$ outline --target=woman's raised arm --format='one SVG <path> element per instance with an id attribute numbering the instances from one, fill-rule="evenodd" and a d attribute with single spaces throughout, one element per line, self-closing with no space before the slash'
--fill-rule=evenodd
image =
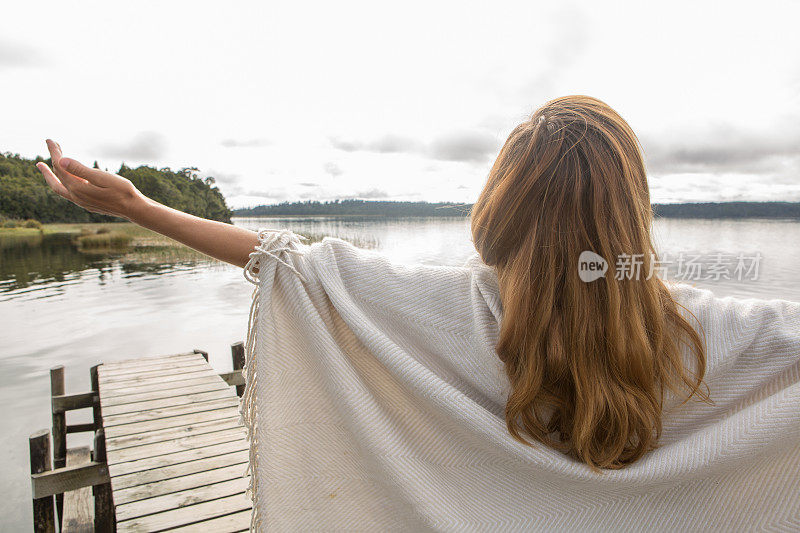
<path id="1" fill-rule="evenodd" d="M 48 138 L 47 143 L 53 163 L 53 170 L 44 163 L 38 163 L 37 167 L 43 174 L 48 184 L 56 193 L 89 211 L 121 217 L 176 240 L 214 258 L 239 266 L 244 267 L 258 242 L 257 233 L 233 225 L 201 218 L 167 207 L 146 197 L 126 178 L 97 169 L 89 168 L 74 160 L 63 157 L 59 145 Z"/>

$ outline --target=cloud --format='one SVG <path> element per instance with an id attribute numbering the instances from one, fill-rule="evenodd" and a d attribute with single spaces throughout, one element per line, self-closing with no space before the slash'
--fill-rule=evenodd
<path id="1" fill-rule="evenodd" d="M 275 188 L 274 189 L 260 190 L 250 190 L 242 194 L 245 196 L 254 197 L 264 200 L 285 201 L 289 196 L 285 188 Z"/>
<path id="2" fill-rule="evenodd" d="M 478 162 L 486 161 L 492 154 L 496 147 L 496 140 L 494 136 L 484 132 L 457 132 L 434 139 L 429 148 L 429 154 L 432 158 L 445 161 Z"/>
<path id="3" fill-rule="evenodd" d="M 695 128 L 694 132 L 674 132 L 664 134 L 658 137 L 640 136 L 647 166 L 652 173 L 666 173 L 749 174 L 772 177 L 778 183 L 800 183 L 800 128 L 793 126 L 781 127 L 777 125 L 760 134 L 752 131 L 743 131 L 729 124 L 717 124 L 703 128 Z"/>
<path id="4" fill-rule="evenodd" d="M 372 189 L 356 192 L 355 194 L 342 197 L 344 199 L 382 199 L 389 198 L 390 195 L 384 190 L 373 188 Z"/>
<path id="5" fill-rule="evenodd" d="M 97 148 L 98 153 L 103 157 L 124 160 L 150 162 L 163 158 L 167 150 L 167 143 L 165 138 L 160 133 L 149 131 L 137 133 L 130 142 L 123 144 L 104 144 Z"/>
<path id="6" fill-rule="evenodd" d="M 340 176 L 343 172 L 337 163 L 333 162 L 327 162 L 323 167 L 324 171 L 328 174 L 333 178 Z"/>
<path id="7" fill-rule="evenodd" d="M 48 59 L 42 52 L 35 48 L 5 40 L 0 40 L 0 69 L 6 68 L 23 67 L 21 68 L 45 66 L 49 63 Z"/>
<path id="8" fill-rule="evenodd" d="M 452 132 L 438 137 L 427 144 L 408 137 L 393 135 L 387 135 L 372 141 L 344 141 L 333 138 L 329 139 L 333 147 L 348 152 L 362 151 L 380 153 L 402 153 L 420 155 L 436 160 L 474 163 L 486 161 L 496 150 L 497 144 L 495 136 L 482 130 Z"/>
<path id="9" fill-rule="evenodd" d="M 243 179 L 243 175 L 236 173 L 230 173 L 223 171 L 209 170 L 211 171 L 201 172 L 201 176 L 204 178 L 210 176 L 214 177 L 217 186 L 227 195 L 232 196 L 236 196 L 244 194 L 244 188 L 242 183 Z"/>
<path id="10" fill-rule="evenodd" d="M 298 185 L 305 187 L 318 187 L 319 185 L 318 183 L 310 182 L 300 182 Z"/>
<path id="11" fill-rule="evenodd" d="M 221 146 L 228 148 L 251 148 L 268 146 L 272 143 L 265 139 L 244 139 L 240 140 L 229 138 L 221 141 Z"/>
<path id="12" fill-rule="evenodd" d="M 337 149 L 348 152 L 363 151 L 382 153 L 406 153 L 418 151 L 422 145 L 417 141 L 409 137 L 389 134 L 369 142 L 356 141 L 352 140 L 343 140 L 335 138 L 330 139 L 332 146 Z"/>

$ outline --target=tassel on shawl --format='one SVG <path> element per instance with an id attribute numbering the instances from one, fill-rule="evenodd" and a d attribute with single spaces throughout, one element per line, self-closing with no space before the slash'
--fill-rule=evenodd
<path id="1" fill-rule="evenodd" d="M 263 229 L 258 232 L 259 243 L 249 255 L 249 259 L 244 268 L 244 277 L 255 286 L 249 313 L 247 334 L 245 346 L 245 364 L 243 370 L 245 389 L 240 405 L 240 421 L 246 429 L 249 446 L 249 461 L 245 476 L 251 476 L 246 494 L 253 501 L 250 530 L 255 532 L 260 528 L 258 508 L 256 496 L 258 489 L 257 470 L 258 450 L 256 392 L 257 385 L 256 358 L 259 352 L 257 332 L 259 319 L 259 298 L 262 281 L 259 277 L 267 259 L 270 258 L 287 267 L 303 281 L 306 281 L 300 272 L 292 265 L 280 257 L 281 252 L 298 254 L 303 253 L 295 248 L 301 239 L 307 239 L 288 230 Z"/>

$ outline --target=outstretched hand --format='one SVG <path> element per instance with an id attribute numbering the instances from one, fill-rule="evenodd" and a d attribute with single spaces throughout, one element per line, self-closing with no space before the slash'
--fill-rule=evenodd
<path id="1" fill-rule="evenodd" d="M 134 204 L 143 201 L 144 197 L 129 180 L 118 175 L 85 166 L 73 159 L 63 157 L 60 146 L 49 138 L 46 142 L 51 156 L 53 167 L 52 169 L 42 162 L 38 163 L 37 167 L 43 175 L 47 183 L 57 194 L 83 208 L 93 212 L 125 218 L 130 218 Z"/>

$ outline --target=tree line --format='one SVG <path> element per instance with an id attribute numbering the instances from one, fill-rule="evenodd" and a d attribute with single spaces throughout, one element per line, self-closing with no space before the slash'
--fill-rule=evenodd
<path id="1" fill-rule="evenodd" d="M 268 216 L 327 215 L 351 215 L 397 217 L 469 216 L 473 204 L 459 203 L 438 203 L 394 201 L 349 200 L 287 202 L 233 210 L 234 215 L 244 217 Z M 800 202 L 711 202 L 705 203 L 653 204 L 655 216 L 663 218 L 800 218 Z"/>
<path id="2" fill-rule="evenodd" d="M 61 222 L 100 222 L 121 221 L 119 218 L 88 212 L 57 195 L 49 187 L 35 165 L 42 161 L 51 166 L 51 160 L 38 157 L 32 160 L 10 153 L 2 153 L 0 157 L 0 218 L 19 219 L 34 219 L 44 223 Z M 202 179 L 198 176 L 198 169 L 191 167 L 174 171 L 168 167 L 159 169 L 147 166 L 132 168 L 122 164 L 117 174 L 128 179 L 146 196 L 168 206 L 201 217 L 230 223 L 231 212 L 222 194 L 216 186 L 213 177 Z"/>
<path id="3" fill-rule="evenodd" d="M 347 200 L 286 202 L 249 208 L 242 208 L 234 210 L 234 215 L 244 217 L 299 215 L 352 215 L 394 217 L 441 217 L 468 216 L 473 204 L 441 202 L 437 203 L 400 201 L 373 201 L 354 199 Z"/>

